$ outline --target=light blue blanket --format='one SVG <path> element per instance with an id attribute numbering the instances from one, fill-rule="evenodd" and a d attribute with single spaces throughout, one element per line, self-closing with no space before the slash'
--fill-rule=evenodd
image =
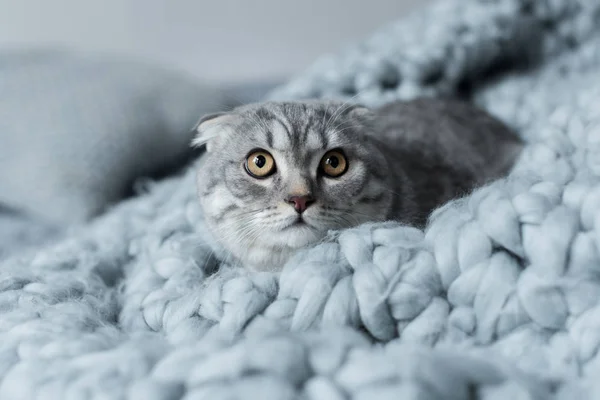
<path id="1" fill-rule="evenodd" d="M 600 3 L 596 0 L 457 0 L 440 2 L 420 14 L 379 31 L 364 42 L 340 54 L 323 58 L 313 68 L 271 94 L 271 98 L 290 99 L 319 96 L 352 98 L 372 106 L 399 98 L 461 92 L 513 126 L 529 142 L 514 173 L 436 211 L 424 231 L 392 223 L 368 225 L 332 234 L 325 243 L 302 252 L 286 265 L 281 275 L 249 273 L 220 263 L 218 252 L 209 244 L 195 193 L 193 169 L 150 188 L 149 194 L 127 201 L 58 244 L 31 255 L 6 260 L 0 264 L 0 399 L 371 399 L 600 399 L 600 192 Z"/>

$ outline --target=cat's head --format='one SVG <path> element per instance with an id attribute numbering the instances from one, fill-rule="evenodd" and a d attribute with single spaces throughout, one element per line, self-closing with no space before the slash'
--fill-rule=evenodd
<path id="1" fill-rule="evenodd" d="M 200 200 L 209 227 L 217 239 L 243 264 L 254 269 L 269 270 L 279 269 L 297 249 L 320 241 L 329 231 L 355 226 L 368 221 L 380 221 L 387 217 L 392 201 L 392 194 L 386 184 L 386 163 L 378 149 L 366 136 L 370 128 L 371 112 L 363 107 L 333 102 L 309 101 L 305 102 L 266 103 L 243 106 L 231 112 L 206 116 L 199 123 L 193 145 L 206 145 L 207 151 L 198 173 L 198 187 Z"/>

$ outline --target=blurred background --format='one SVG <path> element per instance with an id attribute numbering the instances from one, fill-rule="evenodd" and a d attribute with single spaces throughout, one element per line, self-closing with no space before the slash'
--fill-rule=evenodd
<path id="1" fill-rule="evenodd" d="M 123 199 L 143 191 L 145 179 L 162 179 L 198 156 L 190 146 L 194 133 L 192 128 L 201 115 L 230 109 L 238 104 L 261 100 L 273 86 L 304 70 L 320 56 L 361 40 L 388 23 L 402 19 L 418 7 L 424 7 L 433 0 L 305 0 L 301 2 L 280 0 L 0 0 L 0 260 L 10 255 L 57 240 L 72 227 L 81 225 L 111 209 Z"/>
<path id="2" fill-rule="evenodd" d="M 87 1 L 82 0 L 0 0 L 0 48 L 12 48 L 33 45 L 61 44 L 82 49 L 108 51 L 140 56 L 188 71 L 201 78 L 215 82 L 276 81 L 301 71 L 321 54 L 332 51 L 364 37 L 384 24 L 398 19 L 417 7 L 421 7 L 432 0 L 305 0 L 301 2 L 280 0 L 120 0 Z"/>

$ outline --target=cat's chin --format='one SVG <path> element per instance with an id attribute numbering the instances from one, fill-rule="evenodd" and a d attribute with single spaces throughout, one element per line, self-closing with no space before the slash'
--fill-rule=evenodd
<path id="1" fill-rule="evenodd" d="M 325 234 L 304 222 L 295 222 L 282 228 L 282 229 L 273 231 L 272 234 L 271 243 L 278 247 L 283 247 L 283 246 L 295 249 L 301 248 L 315 243 L 322 239 Z"/>
<path id="2" fill-rule="evenodd" d="M 315 244 L 325 236 L 306 224 L 296 224 L 281 230 L 271 230 L 269 234 L 264 236 L 260 242 L 256 242 L 248 250 L 244 251 L 244 255 L 242 258 L 244 266 L 252 270 L 277 272 L 281 270 L 287 261 L 301 248 Z"/>

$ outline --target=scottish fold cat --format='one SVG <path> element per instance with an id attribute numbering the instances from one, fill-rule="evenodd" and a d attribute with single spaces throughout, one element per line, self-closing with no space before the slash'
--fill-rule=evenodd
<path id="1" fill-rule="evenodd" d="M 329 231 L 355 226 L 366 222 L 392 220 L 422 226 L 433 209 L 452 198 L 466 194 L 475 187 L 507 174 L 520 152 L 523 143 L 508 127 L 485 112 L 458 100 L 418 99 L 411 101 L 394 103 L 373 110 L 360 106 L 331 101 L 272 102 L 246 105 L 229 112 L 206 116 L 198 123 L 194 146 L 206 145 L 207 152 L 198 171 L 198 193 L 208 226 L 216 239 L 243 265 L 251 269 L 278 271 L 297 249 L 319 242 Z"/>

